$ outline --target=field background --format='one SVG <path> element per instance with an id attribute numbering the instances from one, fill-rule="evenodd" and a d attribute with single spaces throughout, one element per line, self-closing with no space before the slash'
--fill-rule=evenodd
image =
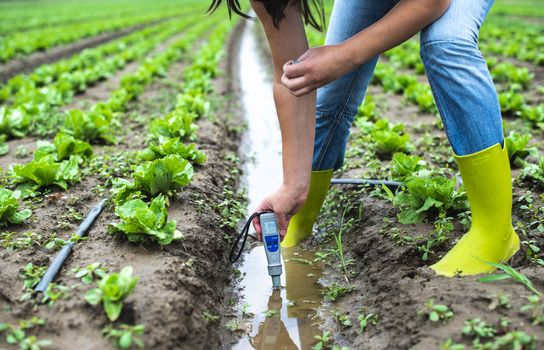
<path id="1" fill-rule="evenodd" d="M 238 87 L 237 50 L 245 21 L 233 16 L 230 21 L 224 8 L 209 16 L 204 14 L 209 4 L 205 0 L 67 1 L 0 1 L 0 289 L 0 349 L 112 349 L 117 347 L 159 349 L 228 349 L 247 333 L 252 316 L 244 312 L 238 267 L 227 262 L 238 221 L 247 215 L 246 198 L 240 185 L 245 157 L 239 150 L 245 125 Z M 320 266 L 326 276 L 312 286 L 322 292 L 323 303 L 315 308 L 321 333 L 306 348 L 327 349 L 544 349 L 544 86 L 544 1 L 497 0 L 481 31 L 480 45 L 499 94 L 512 170 L 514 191 L 513 219 L 523 247 L 508 264 L 522 275 L 485 284 L 476 278 L 435 278 L 427 266 L 439 260 L 470 226 L 470 215 L 454 162 L 419 55 L 417 37 L 383 55 L 353 126 L 344 166 L 334 177 L 404 181 L 413 176 L 435 186 L 424 193 L 414 186 L 402 186 L 395 194 L 382 188 L 332 186 L 320 216 L 318 233 L 303 244 L 314 256 L 294 263 Z M 139 282 L 118 296 L 123 307 L 117 319 L 108 318 L 100 301 L 91 304 L 94 289 L 129 265 Z M 42 294 L 33 298 L 32 291 L 57 252 L 72 240 L 77 246 L 53 284 Z M 72 235 L 89 211 L 107 195 L 111 199 L 86 239 L 80 242 Z M 428 197 L 440 204 L 424 209 L 416 223 L 402 223 L 402 213 L 419 209 Z M 311 46 L 323 44 L 324 34 L 307 28 Z M 326 16 L 330 14 L 333 1 L 326 1 Z M 415 205 L 406 204 L 405 196 L 413 196 Z M 124 289 L 124 281 L 110 283 Z"/>

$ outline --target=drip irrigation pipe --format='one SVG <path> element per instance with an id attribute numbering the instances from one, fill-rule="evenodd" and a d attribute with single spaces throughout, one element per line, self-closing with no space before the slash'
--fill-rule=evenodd
<path id="1" fill-rule="evenodd" d="M 38 285 L 35 287 L 34 292 L 44 292 L 55 277 L 73 248 L 75 242 L 70 241 L 62 248 L 48 268 Z M 84 236 L 102 211 L 108 199 L 107 198 L 102 200 L 93 208 L 89 212 L 85 219 L 80 225 L 75 233 L 75 237 L 80 237 Z"/>
<path id="2" fill-rule="evenodd" d="M 344 179 L 338 178 L 336 179 L 332 179 L 331 182 L 332 185 L 362 185 L 379 186 L 383 185 L 387 186 L 390 190 L 394 191 L 403 184 L 400 182 L 390 181 L 386 180 L 368 179 Z"/>

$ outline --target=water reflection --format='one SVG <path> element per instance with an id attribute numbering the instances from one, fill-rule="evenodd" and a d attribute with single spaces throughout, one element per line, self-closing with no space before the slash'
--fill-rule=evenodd
<path id="1" fill-rule="evenodd" d="M 239 342 L 233 349 L 310 349 L 315 341 L 314 336 L 321 333 L 314 319 L 316 309 L 319 305 L 321 298 L 317 281 L 322 276 L 321 266 L 314 263 L 309 264 L 314 257 L 313 252 L 300 250 L 298 247 L 283 249 L 284 265 L 285 272 L 282 276 L 282 284 L 283 288 L 279 291 L 272 291 L 271 280 L 266 271 L 267 264 L 263 247 L 259 245 L 250 251 L 245 257 L 245 262 L 240 271 L 245 275 L 242 281 L 244 289 L 244 301 L 250 305 L 249 310 L 256 315 L 253 320 L 250 334 Z"/>
<path id="2" fill-rule="evenodd" d="M 313 252 L 303 251 L 296 247 L 288 249 L 282 248 L 282 253 L 284 272 L 282 276 L 282 289 L 273 293 L 271 279 L 267 271 L 267 262 L 263 246 L 258 245 L 245 255 L 243 265 L 240 269 L 244 276 L 242 282 L 244 302 L 250 305 L 245 311 L 255 314 L 249 334 L 243 338 L 233 348 L 238 350 L 243 349 L 310 349 L 315 341 L 314 336 L 321 333 L 312 318 L 321 300 L 317 281 L 321 276 L 321 266 L 309 263 L 314 257 Z M 253 23 L 248 21 L 241 38 L 238 61 L 242 103 L 248 128 L 244 136 L 241 150 L 246 158 L 254 158 L 253 162 L 246 162 L 244 170 L 245 178 L 245 185 L 248 189 L 249 208 L 251 210 L 267 195 L 281 184 L 282 174 L 281 149 L 281 135 L 278 124 L 274 102 L 272 96 L 272 84 L 259 54 L 259 47 L 253 31 Z M 266 312 L 270 310 L 277 312 Z"/>

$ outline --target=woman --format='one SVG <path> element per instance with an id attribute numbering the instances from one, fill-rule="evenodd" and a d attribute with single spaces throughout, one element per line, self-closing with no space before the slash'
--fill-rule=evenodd
<path id="1" fill-rule="evenodd" d="M 485 61 L 478 48 L 479 29 L 492 4 L 492 0 L 446 0 L 336 0 L 327 33 L 325 46 L 309 49 L 302 20 L 317 27 L 317 22 L 311 10 L 312 0 L 255 0 L 250 3 L 263 25 L 271 49 L 274 66 L 274 95 L 283 139 L 283 185 L 261 203 L 257 210 L 271 209 L 275 212 L 284 246 L 293 246 L 309 235 L 324 200 L 333 171 L 341 167 L 350 127 L 373 73 L 379 54 L 407 40 L 420 31 L 421 48 L 420 53 L 445 129 L 463 179 L 472 213 L 472 227 L 446 256 L 431 267 L 437 274 L 447 276 L 481 274 L 493 269 L 486 261 L 499 262 L 507 260 L 519 249 L 519 239 L 512 226 L 511 217 L 512 193 L 509 161 L 505 147 L 498 98 Z M 241 14 L 238 0 L 226 0 L 229 10 Z M 216 9 L 223 0 L 213 0 L 212 9 Z M 261 230 L 257 221 L 256 230 Z"/>

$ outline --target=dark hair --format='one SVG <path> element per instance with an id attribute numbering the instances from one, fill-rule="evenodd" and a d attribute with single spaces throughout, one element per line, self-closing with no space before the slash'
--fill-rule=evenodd
<path id="1" fill-rule="evenodd" d="M 278 28 L 281 21 L 285 16 L 286 9 L 290 6 L 296 6 L 301 13 L 305 23 L 310 25 L 318 30 L 322 30 L 325 22 L 324 19 L 324 9 L 322 0 L 254 0 L 262 3 L 269 14 L 272 18 L 274 26 Z M 251 18 L 242 11 L 239 0 L 225 0 L 228 10 L 229 16 L 231 16 L 232 12 L 245 18 Z M 207 11 L 210 13 L 215 11 L 221 4 L 224 0 L 213 0 Z M 318 15 L 313 15 L 315 11 Z"/>

